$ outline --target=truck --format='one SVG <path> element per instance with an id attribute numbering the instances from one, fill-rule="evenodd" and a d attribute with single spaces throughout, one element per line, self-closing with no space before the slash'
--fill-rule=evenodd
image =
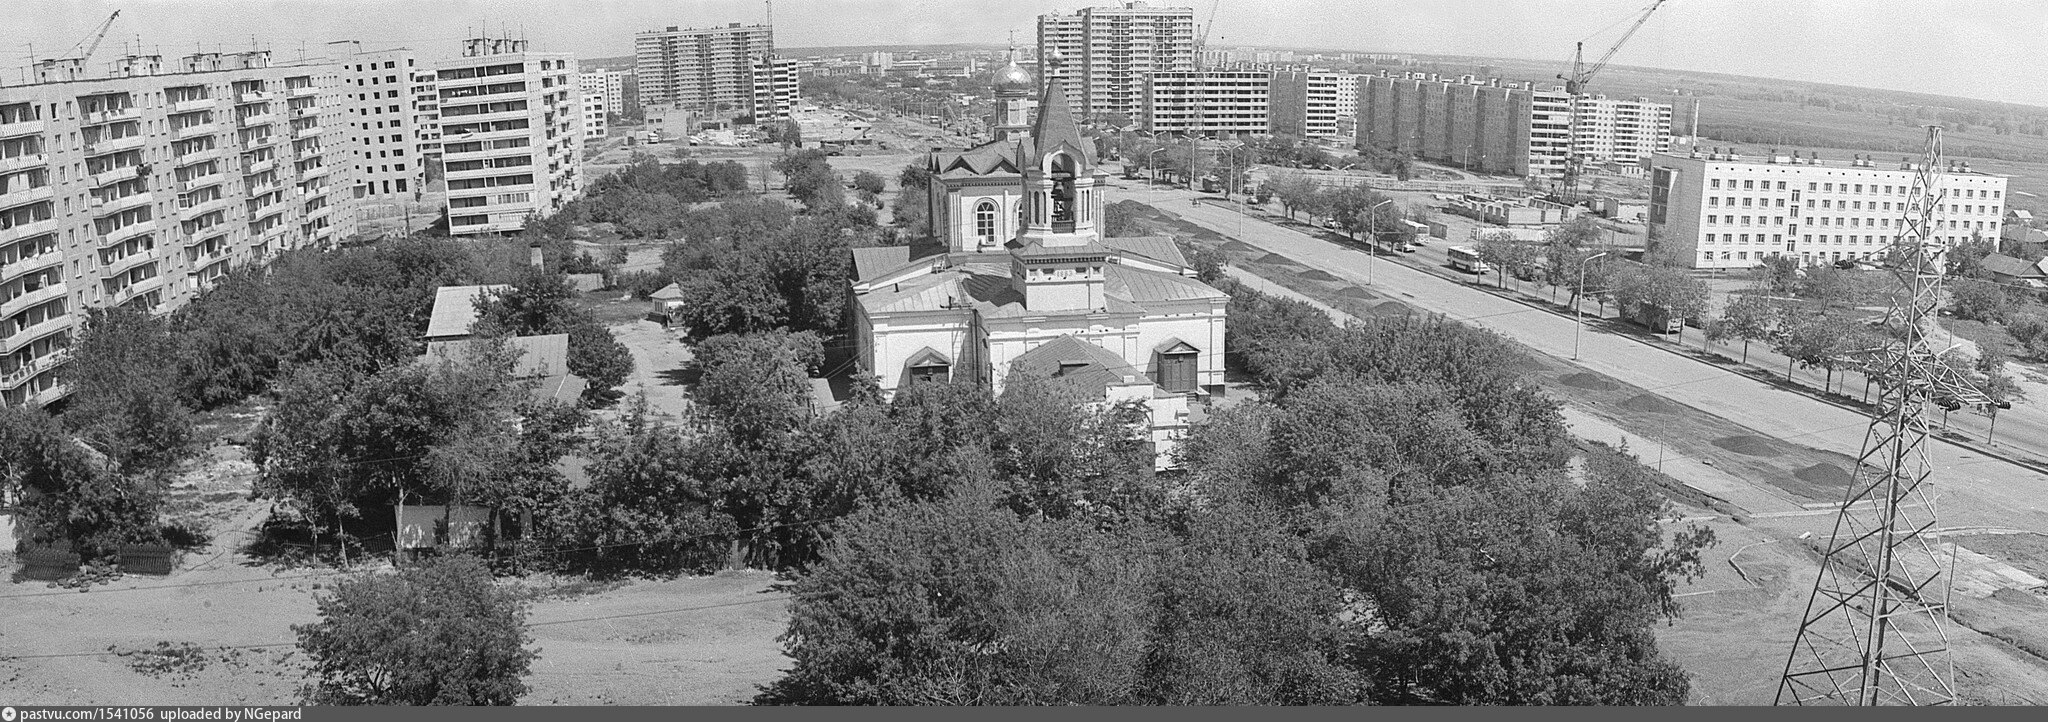
<path id="1" fill-rule="evenodd" d="M 1682 332 L 1685 320 L 1666 305 L 1637 302 L 1629 315 L 1630 320 L 1658 334 L 1669 334 Z"/>

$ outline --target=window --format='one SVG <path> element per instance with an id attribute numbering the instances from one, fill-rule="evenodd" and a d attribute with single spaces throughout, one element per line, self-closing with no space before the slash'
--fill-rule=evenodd
<path id="1" fill-rule="evenodd" d="M 1743 188 L 1746 190 L 1754 190 L 1754 180 L 1743 180 Z"/>
<path id="2" fill-rule="evenodd" d="M 1711 179 L 1710 182 L 1710 188 L 1717 190 L 1721 188 L 1722 184 L 1721 179 Z"/>
<path id="3" fill-rule="evenodd" d="M 976 205 L 974 212 L 974 234 L 984 243 L 993 243 L 996 233 L 996 203 L 985 200 Z"/>

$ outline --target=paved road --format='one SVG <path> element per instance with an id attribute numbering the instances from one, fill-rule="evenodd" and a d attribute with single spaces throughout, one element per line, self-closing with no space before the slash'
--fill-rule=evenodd
<path id="1" fill-rule="evenodd" d="M 1802 445 L 1854 454 L 1863 444 L 1867 421 L 1862 415 L 1652 347 L 1632 338 L 1588 332 L 1582 336 L 1579 365 L 1748 427 L 1764 435 Z M 1940 483 L 1943 526 L 2000 526 L 2036 530 L 2048 529 L 2048 476 L 1944 442 L 1933 442 L 1928 449 Z M 1500 332 L 1537 352 L 1568 359 L 1573 353 L 1574 325 L 1571 320 L 1399 264 L 1377 262 L 1370 285 L 1382 293 L 1399 295 L 1414 305 Z M 1199 224 L 1362 284 L 1368 284 L 1365 253 L 1289 230 L 1250 220 L 1228 209 L 1189 205 L 1186 191 L 1132 194 Z"/>

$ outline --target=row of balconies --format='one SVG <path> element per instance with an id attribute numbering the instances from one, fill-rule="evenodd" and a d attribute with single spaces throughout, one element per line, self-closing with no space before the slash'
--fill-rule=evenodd
<path id="1" fill-rule="evenodd" d="M 36 376 L 45 372 L 53 370 L 69 360 L 71 351 L 67 348 L 28 359 L 14 370 L 0 375 L 0 389 L 14 389 Z M 34 326 L 24 329 L 23 333 L 31 335 L 30 342 L 48 335 L 51 331 L 69 327 L 70 319 L 68 315 L 46 320 Z M 4 347 L 13 343 L 11 336 L 0 342 L 0 347 Z"/>
<path id="2" fill-rule="evenodd" d="M 0 159 L 0 172 L 10 172 L 48 165 L 48 154 L 39 152 L 19 155 Z"/>
<path id="3" fill-rule="evenodd" d="M 54 217 L 15 225 L 7 228 L 0 228 L 0 243 L 10 242 L 54 232 L 58 226 L 58 222 Z"/>
<path id="4" fill-rule="evenodd" d="M 55 299 L 63 298 L 67 293 L 67 287 L 61 281 L 53 283 L 48 283 L 35 290 L 28 291 L 0 302 L 0 319 L 11 318 L 21 312 Z M 9 349 L 0 353 L 0 355 L 9 352 L 16 349 Z"/>
<path id="5" fill-rule="evenodd" d="M 31 187 L 0 194 L 0 210 L 7 209 L 31 203 L 49 200 L 54 197 L 54 186 L 49 184 Z"/>
<path id="6" fill-rule="evenodd" d="M 175 114 L 199 111 L 217 107 L 217 100 L 213 98 L 198 98 L 170 103 L 170 113 Z"/>
<path id="7" fill-rule="evenodd" d="M 91 214 L 96 217 L 103 217 L 145 205 L 153 200 L 152 194 L 147 191 L 143 191 L 116 198 L 108 198 L 101 196 L 92 196 L 89 200 Z"/>
<path id="8" fill-rule="evenodd" d="M 10 138 L 31 135 L 38 135 L 44 132 L 46 126 L 44 121 L 40 119 L 27 119 L 19 121 L 0 123 L 0 138 Z"/>
<path id="9" fill-rule="evenodd" d="M 144 138 L 140 133 L 116 138 L 105 138 L 84 144 L 84 151 L 86 156 L 91 157 L 140 148 L 144 143 Z"/>
<path id="10" fill-rule="evenodd" d="M 134 105 L 124 108 L 87 112 L 81 114 L 81 125 L 90 126 L 140 118 L 140 109 Z"/>

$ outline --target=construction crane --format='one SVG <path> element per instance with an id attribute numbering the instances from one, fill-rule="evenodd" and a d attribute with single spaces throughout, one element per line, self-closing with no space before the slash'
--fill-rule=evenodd
<path id="1" fill-rule="evenodd" d="M 1584 160 L 1580 154 L 1577 142 L 1579 138 L 1578 101 L 1597 74 L 1606 67 L 1613 57 L 1646 22 L 1652 14 L 1668 0 L 1656 0 L 1638 15 L 1634 22 L 1597 62 L 1588 68 L 1583 57 L 1584 41 L 1577 42 L 1570 76 L 1559 74 L 1558 79 L 1564 80 L 1571 107 L 1568 116 L 1568 143 L 1566 167 L 1560 190 L 1561 199 L 1567 204 L 1576 203 L 1578 178 L 1581 173 Z"/>
<path id="2" fill-rule="evenodd" d="M 1934 475 L 1927 454 L 1930 432 L 1927 405 L 1987 410 L 1994 402 L 1929 344 L 1926 334 L 1941 297 L 1943 243 L 1932 235 L 1933 214 L 1945 198 L 1938 187 L 1942 157 L 1940 126 L 1928 126 L 1924 156 L 1916 168 L 1899 234 L 1888 251 L 1886 264 L 1900 282 L 1883 322 L 1887 335 L 1883 345 L 1847 355 L 1846 361 L 1877 383 L 1882 390 L 1842 506 L 1822 553 L 1822 560 L 1776 694 L 1776 705 L 1934 705 L 1955 702 L 1954 666 L 1944 628 L 1952 582 L 1954 547 L 1935 539 Z"/>
<path id="3" fill-rule="evenodd" d="M 62 58 L 67 59 L 75 58 L 82 63 L 91 57 L 109 30 L 114 20 L 118 18 L 120 11 L 116 9 L 92 34 L 73 46 Z"/>

